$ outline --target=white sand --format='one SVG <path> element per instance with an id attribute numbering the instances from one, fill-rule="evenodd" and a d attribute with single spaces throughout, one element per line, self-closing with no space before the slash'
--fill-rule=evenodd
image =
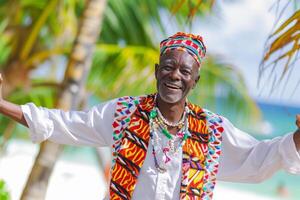
<path id="1" fill-rule="evenodd" d="M 82 163 L 78 163 L 59 160 L 56 165 L 50 180 L 46 198 L 46 200 L 67 200 L 65 199 L 80 200 L 84 199 L 89 200 L 98 200 L 104 197 L 106 187 L 99 169 L 95 166 Z M 38 149 L 38 145 L 27 143 L 20 144 L 18 141 L 18 144 L 14 143 L 10 144 L 6 155 L 0 159 L 0 179 L 4 179 L 12 196 L 12 200 L 18 200 L 20 196 L 31 168 Z"/>
<path id="2" fill-rule="evenodd" d="M 64 200 L 69 199 L 76 200 L 80 200 L 84 199 L 89 200 L 99 200 L 103 198 L 105 193 L 106 187 L 100 170 L 97 166 L 74 162 L 59 160 L 56 165 L 53 173 L 51 177 L 46 197 L 46 200 Z M 19 142 L 10 144 L 7 152 L 0 160 L 0 178 L 5 180 L 12 197 L 12 200 L 18 200 L 20 196 L 35 156 L 37 152 L 38 146 L 30 143 L 21 143 Z M 236 190 L 217 186 L 214 195 L 214 200 L 234 200 L 238 199 L 249 200 L 275 200 L 272 198 L 264 197 L 248 192 L 243 192 Z"/>

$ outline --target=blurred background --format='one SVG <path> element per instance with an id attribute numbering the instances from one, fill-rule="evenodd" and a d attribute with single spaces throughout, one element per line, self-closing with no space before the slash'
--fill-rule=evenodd
<path id="1" fill-rule="evenodd" d="M 193 102 L 223 115 L 228 118 L 238 127 L 259 139 L 273 138 L 295 130 L 295 115 L 300 112 L 300 80 L 299 55 L 300 6 L 298 0 L 175 0 L 59 0 L 0 0 L 0 70 L 4 77 L 3 98 L 19 104 L 30 102 L 50 108 L 73 109 L 86 109 L 103 101 L 126 95 L 138 95 L 155 92 L 154 65 L 158 60 L 159 50 L 159 41 L 178 31 L 184 31 L 202 35 L 206 44 L 208 55 L 202 67 L 200 82 L 188 99 Z M 45 142 L 41 144 L 31 144 L 27 129 L 0 115 L 0 200 L 37 199 L 55 200 L 60 199 L 81 199 L 96 200 L 106 196 L 111 151 L 107 148 L 100 148 L 63 146 Z M 260 184 L 245 184 L 218 182 L 214 199 L 300 199 L 300 193 L 298 187 L 300 177 L 280 171 L 270 179 Z"/>

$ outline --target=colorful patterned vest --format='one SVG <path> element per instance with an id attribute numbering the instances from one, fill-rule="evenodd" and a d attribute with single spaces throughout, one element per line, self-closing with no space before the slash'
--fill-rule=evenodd
<path id="1" fill-rule="evenodd" d="M 114 131 L 113 136 L 115 142 L 113 146 L 113 165 L 111 170 L 110 195 L 110 199 L 115 200 L 123 199 L 130 200 L 136 185 L 140 170 L 145 160 L 150 137 L 149 114 L 154 105 L 154 95 L 138 97 L 123 97 L 118 100 L 116 110 L 113 126 Z M 187 140 L 183 147 L 182 176 L 180 192 L 180 199 L 203 200 L 212 199 L 213 191 L 215 184 L 218 167 L 218 161 L 221 151 L 221 134 L 223 131 L 222 124 L 222 119 L 218 116 L 193 104 L 188 104 L 191 111 L 188 117 L 189 123 L 189 130 L 191 135 Z"/>

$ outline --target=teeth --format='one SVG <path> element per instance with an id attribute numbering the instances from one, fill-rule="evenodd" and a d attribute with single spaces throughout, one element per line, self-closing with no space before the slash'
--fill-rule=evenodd
<path id="1" fill-rule="evenodd" d="M 180 87 L 174 85 L 168 84 L 166 84 L 166 86 L 171 88 L 174 89 L 180 89 Z"/>

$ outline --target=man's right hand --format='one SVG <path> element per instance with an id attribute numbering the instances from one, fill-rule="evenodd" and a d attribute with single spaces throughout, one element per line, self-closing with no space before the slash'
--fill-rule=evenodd
<path id="1" fill-rule="evenodd" d="M 3 79 L 1 72 L 0 75 L 0 114 L 4 114 L 3 115 L 12 119 L 19 123 L 24 125 L 24 126 L 28 127 L 28 125 L 25 119 L 22 111 L 21 106 L 18 105 L 4 100 L 2 95 L 2 91 Z"/>
<path id="2" fill-rule="evenodd" d="M 3 80 L 1 72 L 0 74 L 0 101 L 4 100 L 3 99 L 2 94 L 2 88 Z"/>

